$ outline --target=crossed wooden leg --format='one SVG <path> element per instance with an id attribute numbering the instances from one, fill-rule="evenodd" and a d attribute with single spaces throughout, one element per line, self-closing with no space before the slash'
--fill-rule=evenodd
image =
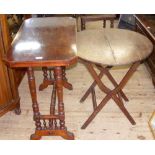
<path id="1" fill-rule="evenodd" d="M 140 63 L 141 62 L 137 62 L 132 65 L 120 83 L 121 84 L 117 84 L 116 82 L 108 70 L 109 69 L 96 65 L 99 70 L 100 70 L 100 74 L 98 76 L 97 74 L 93 67 L 93 65 L 94 64 L 85 62 L 85 64 L 90 73 L 94 79 L 95 80 L 89 88 L 81 99 L 80 101 L 82 102 L 87 98 L 90 93 L 92 93 L 92 98 L 94 110 L 93 112 L 82 126 L 82 127 L 80 128 L 85 129 L 95 117 L 101 109 L 105 106 L 108 101 L 112 98 L 124 114 L 133 125 L 136 124 L 135 122 L 125 107 L 123 103 L 122 98 L 126 101 L 128 101 L 128 99 L 125 95 L 122 90 L 128 81 L 136 70 Z M 103 99 L 99 105 L 97 105 L 96 101 L 95 92 L 94 88 L 97 84 L 101 90 L 105 93 L 107 94 L 104 99 Z M 112 90 L 111 90 L 104 85 L 101 80 L 101 79 L 104 74 L 106 75 L 113 84 L 116 87 Z"/>
<path id="2" fill-rule="evenodd" d="M 102 66 L 96 65 L 97 67 L 100 71 L 100 74 L 99 72 L 98 78 L 101 79 L 105 73 L 106 76 L 107 74 L 107 76 L 114 86 L 116 87 L 119 85 L 117 83 L 108 70 L 112 68 L 112 66 L 109 66 L 105 68 L 100 67 Z M 92 97 L 93 96 L 95 96 L 93 94 L 95 94 L 94 89 L 97 84 L 97 83 L 94 79 L 94 81 L 88 89 L 80 100 L 80 102 L 84 102 L 86 98 L 87 98 L 90 93 L 92 93 Z M 122 90 L 120 90 L 120 93 L 122 97 L 125 101 L 130 101 L 128 99 Z"/>

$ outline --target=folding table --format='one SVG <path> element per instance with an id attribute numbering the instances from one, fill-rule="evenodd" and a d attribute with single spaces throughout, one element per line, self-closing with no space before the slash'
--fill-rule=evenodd
<path id="1" fill-rule="evenodd" d="M 136 70 L 140 63 L 149 56 L 152 51 L 153 46 L 150 40 L 146 37 L 140 34 L 133 31 L 126 30 L 120 29 L 107 29 L 95 30 L 87 30 L 78 32 L 77 39 L 77 43 L 78 55 L 83 61 L 94 80 L 94 81 L 79 102 L 83 102 L 87 98 L 89 94 L 92 94 L 92 99 L 94 111 L 93 112 L 82 126 L 82 129 L 85 129 L 106 104 L 110 99 L 113 99 L 117 105 L 132 124 L 136 124 L 134 120 L 127 110 L 124 105 L 123 100 L 128 101 L 128 99 L 122 89 L 123 89 L 126 84 Z M 114 78 L 109 71 L 113 66 L 121 66 L 124 65 L 130 65 L 130 68 L 120 83 L 118 84 Z M 106 95 L 98 105 L 97 103 L 95 90 L 95 86 L 98 86 L 102 92 L 106 94 Z M 114 86 L 113 89 L 108 88 L 101 79 L 102 79 L 103 75 L 107 76 Z M 95 66 L 100 72 L 98 75 L 95 69 Z"/>

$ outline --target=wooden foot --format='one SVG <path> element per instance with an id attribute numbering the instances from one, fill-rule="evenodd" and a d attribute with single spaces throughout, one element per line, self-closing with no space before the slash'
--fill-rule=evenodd
<path id="1" fill-rule="evenodd" d="M 123 113 L 125 115 L 132 125 L 136 125 L 136 123 L 132 117 L 124 106 L 121 102 L 116 102 L 116 103 Z"/>
<path id="2" fill-rule="evenodd" d="M 74 134 L 68 131 L 62 131 L 64 132 L 60 131 L 62 132 L 60 136 L 65 139 L 68 140 L 74 140 Z"/>
<path id="3" fill-rule="evenodd" d="M 39 89 L 39 91 L 41 91 L 48 87 L 48 86 L 53 84 L 54 83 L 50 80 L 45 80 L 45 82 L 44 80 L 42 84 L 40 84 Z"/>
<path id="4" fill-rule="evenodd" d="M 41 138 L 42 137 L 35 134 L 33 134 L 30 136 L 30 140 L 40 140 Z"/>
<path id="5" fill-rule="evenodd" d="M 152 81 L 154 87 L 155 89 L 155 76 L 153 74 Z"/>
<path id="6" fill-rule="evenodd" d="M 112 97 L 110 95 L 106 95 L 106 96 L 101 102 L 95 109 L 93 112 L 88 118 L 82 126 L 81 129 L 85 129 L 92 121 L 101 110 L 106 104 L 110 99 Z"/>
<path id="7" fill-rule="evenodd" d="M 14 111 L 16 115 L 20 115 L 21 113 L 21 109 L 20 108 L 16 108 L 15 110 L 14 108 Z"/>
<path id="8" fill-rule="evenodd" d="M 36 130 L 35 134 L 32 134 L 30 138 L 32 140 L 40 140 L 42 136 L 60 136 L 65 139 L 68 140 L 74 140 L 74 134 L 66 130 Z"/>
<path id="9" fill-rule="evenodd" d="M 71 84 L 66 81 L 65 82 L 64 80 L 63 85 L 66 89 L 73 90 L 73 88 L 72 84 Z"/>
<path id="10" fill-rule="evenodd" d="M 20 103 L 20 97 L 19 100 L 18 100 L 16 108 L 15 107 L 14 111 L 16 115 L 20 115 L 21 114 Z"/>

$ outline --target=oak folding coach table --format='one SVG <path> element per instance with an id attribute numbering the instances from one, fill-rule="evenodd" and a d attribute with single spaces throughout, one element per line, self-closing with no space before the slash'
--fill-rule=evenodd
<path id="1" fill-rule="evenodd" d="M 65 77 L 64 78 L 63 68 L 76 63 L 77 62 L 76 37 L 76 23 L 75 19 L 68 17 L 48 17 L 46 18 L 33 18 L 25 20 L 15 38 L 7 54 L 5 61 L 9 66 L 14 68 L 23 67 L 27 67 L 27 72 L 30 91 L 32 100 L 32 104 L 34 116 L 34 119 L 36 127 L 35 133 L 31 135 L 31 139 L 39 139 L 43 136 L 53 135 L 60 136 L 66 139 L 74 139 L 74 135 L 68 131 L 65 125 L 65 115 L 63 99 L 63 87 L 66 82 L 64 81 Z M 50 115 L 41 115 L 39 109 L 39 105 L 37 99 L 35 79 L 34 72 L 34 67 L 53 67 L 54 76 L 52 96 L 51 95 Z M 56 112 L 56 105 L 58 105 L 58 109 Z M 56 103 L 56 98 L 57 96 L 58 103 Z"/>
<path id="2" fill-rule="evenodd" d="M 82 126 L 82 129 L 85 129 L 90 123 L 106 104 L 112 98 L 124 114 L 133 125 L 136 123 L 125 107 L 122 99 L 128 102 L 128 99 L 122 90 L 132 75 L 136 70 L 140 63 L 149 56 L 152 51 L 153 46 L 150 40 L 144 36 L 138 33 L 132 31 L 120 29 L 104 29 L 102 30 L 87 30 L 78 32 L 77 37 L 77 45 L 78 55 L 83 61 L 94 80 L 94 81 L 86 92 L 83 96 L 80 101 L 82 102 L 92 93 L 92 99 L 94 111 L 93 112 Z M 130 65 L 130 68 L 122 80 L 119 85 L 109 71 L 113 66 L 121 66 L 124 65 Z M 95 86 L 98 86 L 102 92 L 106 94 L 106 95 L 99 104 L 97 104 L 95 90 Z M 107 87 L 102 80 L 103 75 L 106 75 L 111 82 L 114 86 L 113 90 Z M 100 73 L 98 75 L 94 68 L 98 69 Z"/>

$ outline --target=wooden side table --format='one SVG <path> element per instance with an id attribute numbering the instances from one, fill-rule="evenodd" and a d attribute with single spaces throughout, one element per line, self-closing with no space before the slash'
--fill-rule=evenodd
<path id="1" fill-rule="evenodd" d="M 78 55 L 83 61 L 94 80 L 94 81 L 83 96 L 80 101 L 81 102 L 85 101 L 85 100 L 90 94 L 92 95 L 93 111 L 92 113 L 83 125 L 81 129 L 85 129 L 95 117 L 107 103 L 111 99 L 113 100 L 130 122 L 134 126 L 136 123 L 130 114 L 127 110 L 122 100 L 128 101 L 127 97 L 122 90 L 125 86 L 128 81 L 136 70 L 140 63 L 150 55 L 152 51 L 153 46 L 150 40 L 144 36 L 140 34 L 133 31 L 126 30 L 120 29 L 104 29 L 102 30 L 87 30 L 79 32 L 77 36 L 77 41 Z M 119 66 L 122 65 L 131 65 L 128 71 L 123 78 L 119 84 L 117 82 L 108 70 L 114 66 Z M 98 86 L 101 91 L 106 94 L 106 95 L 98 105 L 96 100 L 96 96 L 95 87 Z M 114 87 L 113 89 L 109 88 L 105 85 L 101 79 L 105 74 Z M 99 71 L 99 75 L 94 68 L 95 66 Z"/>
<path id="2" fill-rule="evenodd" d="M 54 17 L 48 17 L 46 18 L 33 18 L 25 20 L 16 36 L 10 49 L 5 60 L 6 63 L 11 67 L 17 68 L 20 67 L 27 67 L 28 81 L 32 100 L 32 104 L 34 116 L 35 125 L 36 125 L 35 133 L 31 135 L 31 139 L 39 139 L 43 136 L 47 136 L 51 135 L 60 136 L 66 139 L 74 139 L 74 135 L 68 131 L 65 125 L 65 113 L 63 99 L 63 71 L 62 73 L 63 68 L 76 63 L 77 59 L 76 52 L 77 54 L 76 45 L 76 20 L 68 17 L 58 17 L 60 18 Z M 36 86 L 35 82 L 34 69 L 36 67 L 53 67 L 54 76 L 53 85 L 53 89 L 51 98 L 50 113 L 49 115 L 41 115 L 39 109 L 39 105 L 37 99 Z M 58 108 L 56 112 L 56 104 Z M 56 103 L 56 97 L 58 102 Z"/>
<path id="3" fill-rule="evenodd" d="M 85 30 L 86 26 L 85 27 L 86 23 L 87 22 L 98 21 L 102 20 L 103 22 L 103 28 L 107 27 L 106 26 L 106 21 L 109 20 L 110 22 L 110 27 L 113 28 L 114 26 L 114 20 L 116 19 L 116 15 L 114 14 L 85 14 L 87 15 L 82 15 L 80 16 L 81 20 L 81 30 Z"/>

